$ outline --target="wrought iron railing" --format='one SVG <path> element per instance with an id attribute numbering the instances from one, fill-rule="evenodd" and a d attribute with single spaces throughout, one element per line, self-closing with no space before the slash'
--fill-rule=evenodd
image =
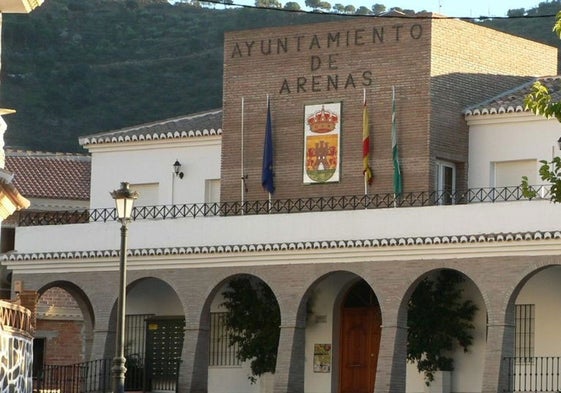
<path id="1" fill-rule="evenodd" d="M 92 361 L 68 365 L 45 365 L 34 378 L 34 392 L 73 393 L 109 393 L 112 391 L 111 376 L 112 359 L 101 359 Z M 126 360 L 125 391 L 145 391 L 144 386 L 147 378 L 146 373 L 144 359 L 137 355 L 132 355 L 128 354 Z M 164 387 L 170 391 L 176 391 L 178 370 L 173 370 L 171 379 Z"/>
<path id="2" fill-rule="evenodd" d="M 513 187 L 469 189 L 463 192 L 410 192 L 398 197 L 393 194 L 383 194 L 317 197 L 290 199 L 263 200 L 208 203 L 200 203 L 173 205 L 141 206 L 133 209 L 132 216 L 133 220 L 154 219 L 170 219 L 191 217 L 251 215 L 352 210 L 389 208 L 394 207 L 418 207 L 440 205 L 516 201 L 525 199 L 520 186 Z M 34 226 L 113 221 L 117 219 L 115 208 L 101 208 L 88 210 L 53 212 L 44 212 L 22 211 L 19 216 L 18 226 Z M 539 199 L 549 199 L 549 188 L 545 186 L 533 186 Z"/>
<path id="3" fill-rule="evenodd" d="M 557 392 L 561 391 L 561 357 L 506 357 L 504 359 L 508 372 L 508 384 L 506 392 Z"/>
<path id="4" fill-rule="evenodd" d="M 46 365 L 39 371 L 39 375 L 34 376 L 34 391 L 39 392 L 76 393 L 81 393 L 98 392 L 103 393 L 111 391 L 111 359 L 102 359 L 70 365 Z"/>

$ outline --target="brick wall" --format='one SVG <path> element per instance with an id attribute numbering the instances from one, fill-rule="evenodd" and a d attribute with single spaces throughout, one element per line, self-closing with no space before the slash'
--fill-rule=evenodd
<path id="1" fill-rule="evenodd" d="M 246 200 L 263 199 L 267 197 L 261 186 L 261 172 L 266 110 L 266 96 L 270 95 L 275 151 L 275 198 L 293 198 L 315 196 L 362 194 L 364 190 L 362 176 L 362 110 L 363 88 L 366 92 L 371 125 L 371 163 L 375 179 L 368 193 L 392 192 L 391 129 L 391 90 L 395 85 L 399 140 L 405 192 L 429 190 L 433 184 L 432 164 L 437 157 L 459 163 L 459 175 L 465 179 L 467 156 L 467 127 L 461 113 L 463 108 L 528 80 L 528 76 L 555 72 L 555 49 L 468 23 L 455 20 L 364 18 L 351 18 L 344 21 L 226 33 L 224 60 L 224 123 L 223 127 L 221 200 L 226 201 L 240 200 L 242 166 L 248 178 Z M 341 137 L 341 177 L 338 183 L 303 185 L 303 149 L 304 105 L 342 102 Z M 540 65 L 531 61 L 536 55 L 540 56 Z"/>
<path id="2" fill-rule="evenodd" d="M 37 337 L 45 338 L 45 356 L 44 363 L 50 365 L 69 365 L 85 361 L 85 330 L 83 317 L 80 309 L 76 301 L 71 294 L 64 289 L 59 287 L 52 287 L 43 293 L 38 300 L 38 304 Z"/>
<path id="3" fill-rule="evenodd" d="M 39 320 L 37 323 L 37 329 L 45 339 L 45 354 L 44 363 L 48 365 L 69 365 L 79 363 L 85 361 L 84 356 L 84 342 L 83 321 L 53 320 Z"/>

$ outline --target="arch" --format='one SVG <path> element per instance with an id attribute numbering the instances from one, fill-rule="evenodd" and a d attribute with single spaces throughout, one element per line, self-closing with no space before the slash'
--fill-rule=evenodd
<path id="1" fill-rule="evenodd" d="M 481 388 L 484 370 L 484 361 L 486 352 L 487 332 L 487 305 L 479 287 L 465 272 L 455 268 L 443 267 L 429 270 L 418 276 L 407 289 L 402 299 L 398 312 L 401 320 L 406 321 L 408 328 L 408 336 L 412 333 L 411 326 L 416 322 L 408 320 L 410 303 L 415 292 L 419 288 L 438 288 L 439 273 L 455 273 L 459 275 L 455 287 L 459 289 L 458 298 L 453 302 L 457 305 L 474 305 L 476 309 L 472 321 L 473 328 L 470 332 L 473 341 L 466 352 L 460 343 L 454 340 L 452 349 L 443 354 L 451 358 L 454 371 L 451 375 L 450 383 L 453 391 L 475 391 Z M 417 369 L 416 364 L 407 361 L 407 389 L 422 389 L 425 384 L 425 378 Z M 429 298 L 425 298 L 418 309 L 417 318 L 423 318 L 422 307 L 423 302 L 429 304 L 434 295 L 434 292 Z M 441 275 L 442 283 L 454 282 L 454 275 L 446 279 Z M 446 298 L 453 299 L 454 287 L 446 292 Z M 446 318 L 432 318 L 438 321 L 446 321 Z M 463 303 L 467 301 L 471 303 Z"/>
<path id="2" fill-rule="evenodd" d="M 164 279 L 153 276 L 139 278 L 129 283 L 126 288 L 125 323 L 125 355 L 127 368 L 125 386 L 128 390 L 157 389 L 175 389 L 178 378 L 178 373 L 184 344 L 185 316 L 183 305 L 175 289 Z M 106 341 L 104 358 L 109 359 L 115 357 L 115 335 L 117 320 L 117 300 L 115 298 L 109 320 L 109 330 L 111 334 Z"/>
<path id="3" fill-rule="evenodd" d="M 270 330 L 263 338 L 280 333 L 281 313 L 277 295 L 266 281 L 254 274 L 244 272 L 224 276 L 209 292 L 201 312 L 200 321 L 201 327 L 209 330 L 208 344 L 209 348 L 208 375 L 208 391 L 224 391 L 224 383 L 228 385 L 227 389 L 251 392 L 257 392 L 260 385 L 271 386 L 273 379 L 272 374 L 265 373 L 257 378 L 253 378 L 252 363 L 256 368 L 256 372 L 262 370 L 259 365 L 264 363 L 254 363 L 255 360 L 239 361 L 236 354 L 240 349 L 238 345 L 228 346 L 221 345 L 225 342 L 230 342 L 231 334 L 226 327 L 225 317 L 227 310 L 225 303 L 228 299 L 225 292 L 230 290 L 230 285 L 234 283 L 238 284 L 240 289 L 250 285 L 258 292 L 253 296 L 259 296 L 258 293 L 264 293 L 270 307 L 274 309 L 276 303 L 277 311 L 273 311 L 269 318 L 262 316 L 264 309 L 259 309 L 257 325 L 266 325 L 270 321 L 277 325 L 279 330 Z M 273 344 L 266 339 L 260 344 L 264 347 Z M 240 366 L 236 371 L 228 367 L 233 365 Z M 276 345 L 275 360 L 278 355 L 278 340 Z M 251 318 L 252 310 L 248 310 L 247 316 Z M 264 357 L 269 360 L 268 356 Z"/>
<path id="4" fill-rule="evenodd" d="M 546 388 L 554 391 L 561 389 L 561 384 L 547 380 L 545 376 L 555 371 L 560 366 L 561 352 L 561 346 L 558 339 L 558 327 L 561 322 L 559 311 L 561 307 L 561 267 L 557 264 L 544 263 L 546 264 L 529 266 L 523 273 L 509 295 L 504 316 L 505 324 L 512 326 L 507 337 L 503 351 L 505 362 L 503 366 L 508 374 L 508 388 L 516 389 L 531 384 L 531 390 L 542 390 Z"/>
<path id="5" fill-rule="evenodd" d="M 38 289 L 37 312 L 38 316 L 36 338 L 45 338 L 44 345 L 49 346 L 48 340 L 55 340 L 60 335 L 65 335 L 64 344 L 53 342 L 49 351 L 52 360 L 46 361 L 66 365 L 90 360 L 93 341 L 93 333 L 95 325 L 95 315 L 89 298 L 79 286 L 72 282 L 64 280 L 58 280 L 47 283 Z M 76 345 L 75 350 L 65 351 L 65 354 L 59 353 L 58 348 L 67 348 L 71 345 Z M 80 317 L 73 310 L 76 306 L 80 310 Z M 57 324 L 48 323 L 57 319 Z M 80 326 L 83 322 L 83 334 Z M 51 294 L 48 300 L 45 298 Z"/>
<path id="6" fill-rule="evenodd" d="M 342 319 L 344 302 L 352 288 L 362 283 L 367 286 L 373 295 L 377 297 L 376 293 L 369 279 L 356 272 L 348 270 L 332 270 L 324 273 L 309 283 L 303 294 L 298 307 L 297 318 L 305 328 L 305 353 L 304 357 L 306 361 L 304 377 L 305 391 L 313 391 L 338 392 L 341 381 L 340 377 L 342 348 L 341 333 L 343 329 Z M 376 301 L 380 313 L 379 301 Z M 326 359 L 326 363 L 322 363 L 322 358 Z"/>

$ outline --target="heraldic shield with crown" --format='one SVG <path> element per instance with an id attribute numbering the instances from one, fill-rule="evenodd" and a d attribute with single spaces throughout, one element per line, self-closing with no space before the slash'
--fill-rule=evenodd
<path id="1" fill-rule="evenodd" d="M 305 148 L 304 157 L 304 173 L 303 180 L 305 184 L 333 182 L 339 181 L 340 173 L 339 169 L 340 159 L 340 131 L 341 103 L 327 103 L 318 105 L 309 105 L 305 106 L 304 132 L 304 144 Z"/>

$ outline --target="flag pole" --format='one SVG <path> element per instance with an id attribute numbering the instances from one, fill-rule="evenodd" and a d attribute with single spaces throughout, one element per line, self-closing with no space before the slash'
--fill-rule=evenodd
<path id="1" fill-rule="evenodd" d="M 368 193 L 368 174 L 366 170 L 364 172 L 364 194 L 367 195 Z M 364 111 L 366 110 L 366 90 L 364 87 L 363 92 L 363 128 L 365 125 Z M 364 129 L 363 131 L 363 137 L 364 135 Z"/>
<path id="2" fill-rule="evenodd" d="M 396 117 L 395 110 L 395 86 L 392 85 L 392 159 L 394 167 L 394 196 L 393 200 L 394 208 L 397 207 L 396 187 L 395 184 L 395 171 L 394 150 L 394 140 L 396 137 L 395 132 L 395 121 L 396 123 L 395 115 Z"/>
<path id="3" fill-rule="evenodd" d="M 241 131 L 241 202 L 242 206 L 244 205 L 246 188 L 246 181 L 244 161 L 244 97 L 241 97 L 241 127 L 240 125 Z M 243 208 L 242 213 L 243 215 Z"/>
<path id="4" fill-rule="evenodd" d="M 270 213 L 272 206 L 272 195 L 270 191 L 268 191 L 268 212 Z M 270 98 L 268 93 L 267 95 L 267 105 L 268 115 L 270 112 Z"/>
<path id="5" fill-rule="evenodd" d="M 397 198 L 401 196 L 402 192 L 402 186 L 401 167 L 399 161 L 399 151 L 398 146 L 396 110 L 395 87 L 396 86 L 392 86 L 392 157 L 394 172 L 393 178 L 394 188 L 394 207 L 397 207 Z"/>
<path id="6" fill-rule="evenodd" d="M 269 213 L 272 208 L 272 195 L 275 189 L 274 184 L 274 168 L 273 149 L 272 126 L 270 106 L 270 98 L 268 93 L 267 96 L 267 110 L 264 146 L 263 154 L 262 177 L 262 187 L 268 191 L 268 205 L 267 209 Z"/>

